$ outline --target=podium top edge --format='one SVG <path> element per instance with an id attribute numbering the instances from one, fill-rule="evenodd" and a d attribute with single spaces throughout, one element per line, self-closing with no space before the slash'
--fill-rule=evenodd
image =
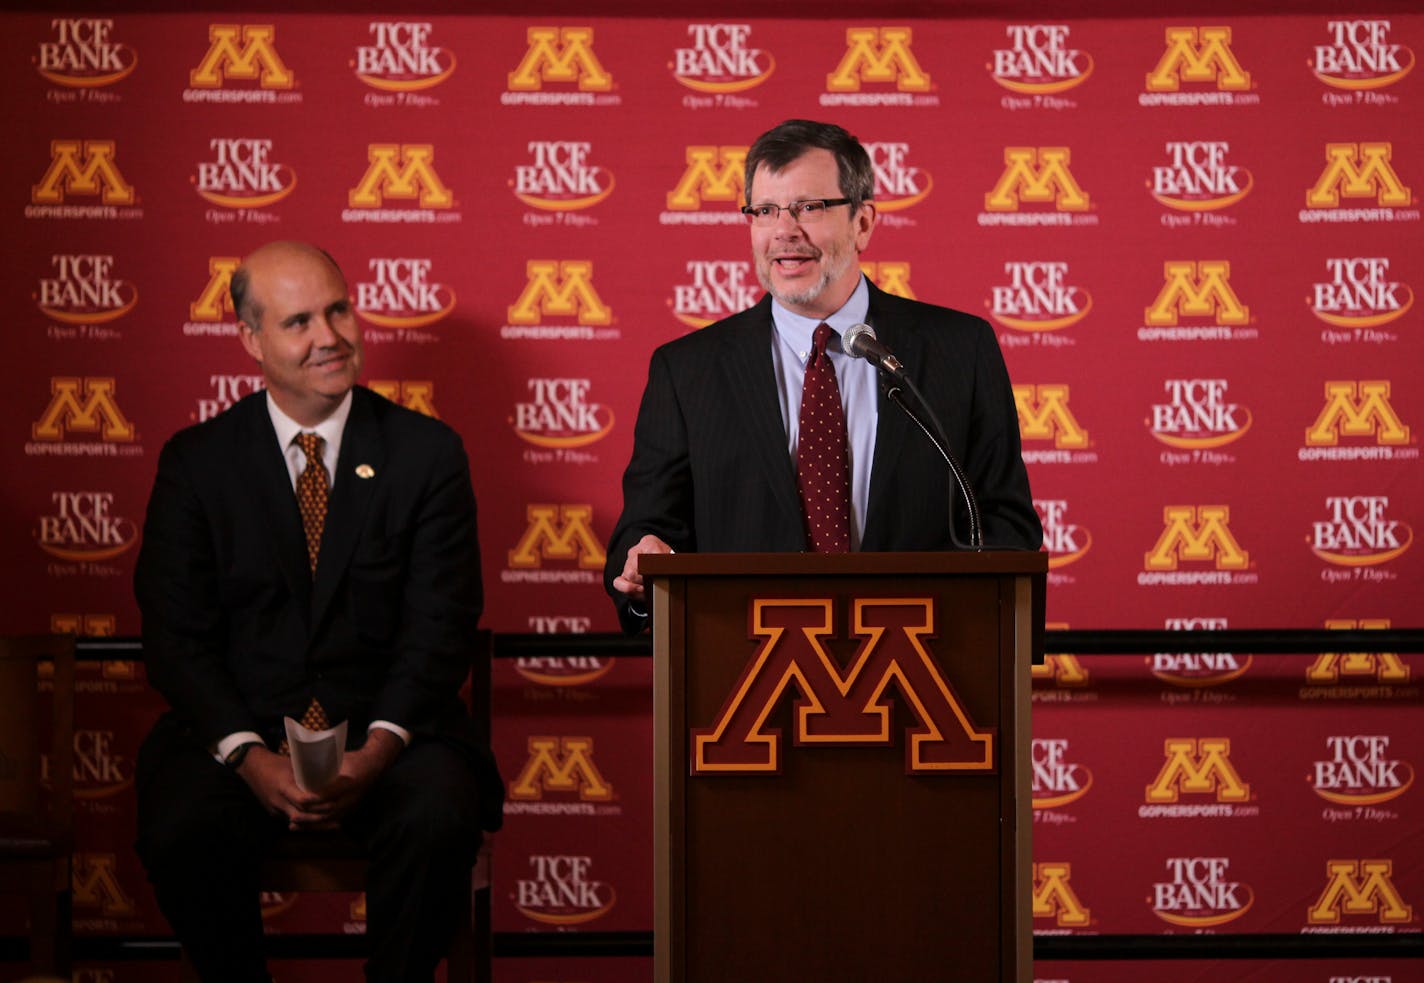
<path id="1" fill-rule="evenodd" d="M 1018 575 L 1047 573 L 1048 554 L 1044 552 L 987 550 L 982 552 L 903 552 L 826 554 L 804 553 L 755 553 L 645 554 L 639 556 L 639 572 L 646 576 L 762 576 L 921 575 Z"/>

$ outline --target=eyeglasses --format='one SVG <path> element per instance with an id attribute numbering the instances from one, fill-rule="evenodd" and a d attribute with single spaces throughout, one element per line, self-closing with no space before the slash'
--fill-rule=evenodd
<path id="1" fill-rule="evenodd" d="M 773 203 L 764 203 L 744 206 L 740 209 L 749 219 L 752 224 L 758 226 L 773 226 L 778 222 L 780 214 L 784 209 L 789 213 L 793 222 L 808 224 L 821 220 L 828 208 L 852 204 L 852 198 L 830 198 L 794 201 L 784 207 Z"/>

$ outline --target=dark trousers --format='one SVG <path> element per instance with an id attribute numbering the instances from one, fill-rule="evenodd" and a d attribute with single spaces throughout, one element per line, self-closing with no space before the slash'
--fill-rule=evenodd
<path id="1" fill-rule="evenodd" d="M 260 860 L 286 828 L 286 818 L 268 816 L 241 778 L 187 738 L 171 718 L 163 718 L 143 743 L 137 765 L 138 853 L 155 888 L 158 903 L 205 983 L 249 983 L 268 980 L 262 951 L 259 872 Z M 470 889 L 470 871 L 481 843 L 477 783 L 466 758 L 440 741 L 416 741 L 401 753 L 342 822 L 342 829 L 366 847 L 370 860 L 366 892 L 369 957 L 365 972 L 369 981 L 429 981 L 452 936 L 459 894 Z"/>

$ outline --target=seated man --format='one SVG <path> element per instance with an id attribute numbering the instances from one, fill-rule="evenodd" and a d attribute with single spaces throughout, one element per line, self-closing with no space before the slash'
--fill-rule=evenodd
<path id="1" fill-rule="evenodd" d="M 362 366 L 361 330 L 341 272 L 329 255 L 309 245 L 278 241 L 256 250 L 233 276 L 231 289 L 243 347 L 259 364 L 267 386 L 218 417 L 178 433 L 161 452 L 135 577 L 149 678 L 171 707 L 145 740 L 137 762 L 138 849 L 164 913 L 205 981 L 267 980 L 260 939 L 258 860 L 284 830 L 338 825 L 364 845 L 371 856 L 367 895 L 370 980 L 430 980 L 453 931 L 453 915 L 485 830 L 498 827 L 503 793 L 494 762 L 457 694 L 470 667 L 471 645 L 482 602 L 474 497 L 462 441 L 447 425 L 392 404 L 355 383 Z M 339 775 L 319 791 L 302 790 L 280 748 L 283 717 L 348 723 L 348 748 Z"/>

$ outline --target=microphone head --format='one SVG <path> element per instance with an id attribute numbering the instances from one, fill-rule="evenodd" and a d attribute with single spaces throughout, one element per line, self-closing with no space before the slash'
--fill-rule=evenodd
<path id="1" fill-rule="evenodd" d="M 873 328 L 864 323 L 857 323 L 849 328 L 842 336 L 842 348 L 848 354 L 854 357 L 865 358 L 873 362 L 876 360 L 865 343 L 877 340 L 876 334 Z"/>

